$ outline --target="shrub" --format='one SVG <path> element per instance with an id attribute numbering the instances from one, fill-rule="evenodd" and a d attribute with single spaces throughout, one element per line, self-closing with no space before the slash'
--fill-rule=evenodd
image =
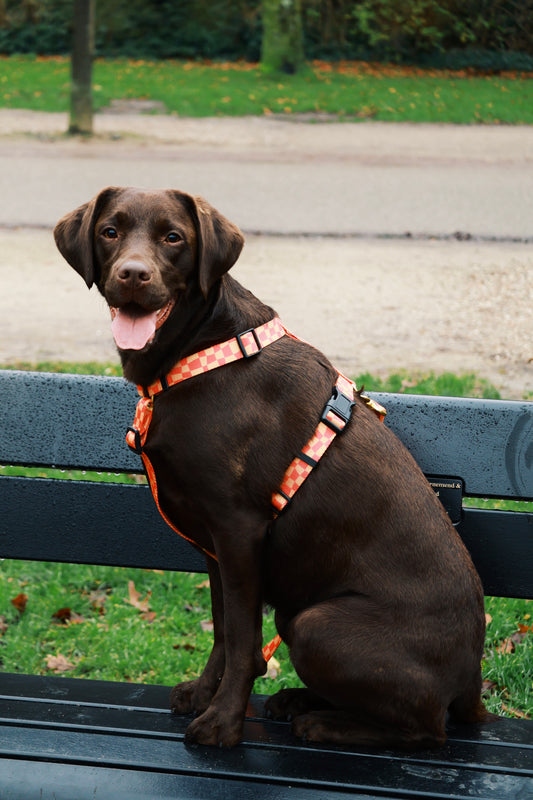
<path id="1" fill-rule="evenodd" d="M 462 68 L 469 66 L 489 70 L 533 68 L 533 0 L 301 0 L 306 58 L 383 60 Z M 149 0 L 96 0 L 96 55 L 105 57 L 237 59 L 259 60 L 262 40 L 261 0 Z M 72 0 L 4 0 L 0 12 L 0 53 L 64 54 L 70 51 Z"/>

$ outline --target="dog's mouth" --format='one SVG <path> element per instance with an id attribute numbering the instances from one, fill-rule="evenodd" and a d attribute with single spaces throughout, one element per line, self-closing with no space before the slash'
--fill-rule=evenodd
<path id="1" fill-rule="evenodd" d="M 175 301 L 171 299 L 166 305 L 156 311 L 148 311 L 135 303 L 131 303 L 121 307 L 110 307 L 112 322 L 112 333 L 118 348 L 124 350 L 142 350 L 153 341 L 156 332 L 165 322 L 173 309 Z"/>

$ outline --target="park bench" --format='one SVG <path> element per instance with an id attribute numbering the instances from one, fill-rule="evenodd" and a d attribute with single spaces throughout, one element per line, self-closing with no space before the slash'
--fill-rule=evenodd
<path id="1" fill-rule="evenodd" d="M 183 735 L 189 719 L 171 715 L 168 710 L 169 687 L 0 673 L 0 799 L 87 800 L 178 798 L 284 798 L 326 800 L 348 798 L 469 798 L 499 800 L 533 798 L 533 720 L 503 719 L 485 726 L 450 726 L 447 744 L 438 750 L 410 753 L 306 744 L 292 737 L 288 724 L 263 719 L 261 696 L 251 698 L 242 744 L 231 750 L 185 746 Z M 387 424 L 396 431 L 430 478 L 475 560 L 487 595 L 533 598 L 533 513 L 462 507 L 462 496 L 533 499 L 533 407 L 532 403 L 392 395 L 374 395 L 388 408 Z M 199 572 L 206 568 L 200 555 L 161 521 L 147 486 L 4 476 L 0 478 L 0 557 Z M 128 473 L 140 472 L 140 460 L 124 444 L 125 429 L 131 422 L 137 398 L 136 388 L 117 378 L 30 373 L 0 370 L 1 420 L 0 463 Z"/>

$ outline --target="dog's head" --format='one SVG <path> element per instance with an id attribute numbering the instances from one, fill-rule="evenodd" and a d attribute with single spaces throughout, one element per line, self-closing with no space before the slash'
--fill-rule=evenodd
<path id="1" fill-rule="evenodd" d="M 100 192 L 96 197 L 62 218 L 55 227 L 54 234 L 57 247 L 66 260 L 84 279 L 89 288 L 95 283 L 111 308 L 115 341 L 121 350 L 142 350 L 152 342 L 156 332 L 171 314 L 175 304 L 193 287 L 206 297 L 212 287 L 237 260 L 243 245 L 243 237 L 240 230 L 204 200 L 176 190 L 143 191 L 131 188 L 109 187 Z"/>

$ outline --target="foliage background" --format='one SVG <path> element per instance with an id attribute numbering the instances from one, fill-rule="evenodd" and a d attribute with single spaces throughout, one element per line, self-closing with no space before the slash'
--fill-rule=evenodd
<path id="1" fill-rule="evenodd" d="M 306 58 L 381 60 L 437 67 L 460 68 L 471 67 L 484 70 L 518 69 L 533 70 L 533 0 L 302 0 Z M 259 61 L 262 33 L 261 0 L 96 0 L 96 54 L 103 57 L 237 59 Z M 72 0 L 0 0 L 0 54 L 31 53 L 50 55 L 70 52 Z"/>

